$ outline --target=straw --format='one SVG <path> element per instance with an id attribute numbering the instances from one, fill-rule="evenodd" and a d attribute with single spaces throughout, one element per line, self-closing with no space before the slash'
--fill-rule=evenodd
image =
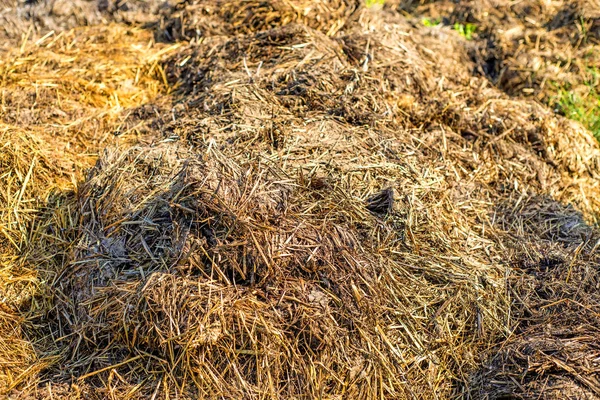
<path id="1" fill-rule="evenodd" d="M 165 4 L 144 27 L 124 25 L 122 20 L 157 4 L 97 8 L 87 21 L 98 25 L 68 30 L 69 22 L 49 34 L 40 22 L 25 39 L 11 44 L 0 60 L 0 299 L 0 389 L 5 396 L 31 398 L 422 399 L 439 398 L 549 398 L 598 396 L 599 283 L 598 233 L 600 150 L 590 131 L 534 101 L 512 97 L 481 75 L 471 46 L 451 28 L 429 28 L 398 12 L 393 1 L 381 9 L 343 1 L 222 1 Z M 94 23 L 95 14 L 119 23 Z"/>

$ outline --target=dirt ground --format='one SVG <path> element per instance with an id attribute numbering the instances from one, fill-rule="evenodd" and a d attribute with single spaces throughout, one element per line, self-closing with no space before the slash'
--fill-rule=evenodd
<path id="1" fill-rule="evenodd" d="M 353 0 L 65 1 L 0 1 L 0 393 L 11 399 L 157 399 L 161 398 L 254 399 L 448 399 L 600 399 L 600 233 L 598 229 L 600 149 L 591 126 L 570 119 L 555 97 L 564 89 L 590 99 L 599 84 L 593 77 L 599 60 L 600 14 L 594 1 L 448 1 L 367 3 Z"/>

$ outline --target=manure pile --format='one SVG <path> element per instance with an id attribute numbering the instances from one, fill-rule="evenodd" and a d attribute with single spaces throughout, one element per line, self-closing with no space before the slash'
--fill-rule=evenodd
<path id="1" fill-rule="evenodd" d="M 447 26 L 427 27 L 406 12 L 407 3 L 371 7 L 352 0 L 280 0 L 13 2 L 0 2 L 0 100 L 0 394 L 10 399 L 397 399 L 600 398 L 600 231 L 597 227 L 599 208 L 600 148 L 590 131 L 533 100 L 520 97 L 482 72 L 481 43 L 468 41 Z"/>

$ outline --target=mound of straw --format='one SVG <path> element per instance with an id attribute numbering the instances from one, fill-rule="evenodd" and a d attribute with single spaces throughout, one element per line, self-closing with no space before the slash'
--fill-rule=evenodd
<path id="1" fill-rule="evenodd" d="M 61 262 L 50 249 L 38 246 L 40 238 L 54 238 L 52 229 L 44 229 L 38 224 L 45 209 L 53 206 L 55 194 L 73 190 L 84 171 L 92 166 L 100 148 L 116 141 L 117 135 L 125 142 L 136 136 L 136 132 L 122 129 L 124 107 L 140 104 L 156 96 L 164 87 L 163 81 L 153 77 L 161 75 L 157 61 L 168 48 L 152 50 L 152 35 L 143 31 L 114 26 L 46 35 L 33 41 L 24 41 L 18 48 L 7 51 L 0 62 L 0 177 L 0 293 L 2 301 L 2 366 L 0 370 L 0 389 L 4 391 L 25 383 L 37 382 L 39 371 L 56 361 L 55 351 L 47 348 L 53 340 L 48 334 L 46 315 L 50 306 L 47 297 L 44 265 Z M 113 45 L 118 37 L 121 46 Z"/>
<path id="2" fill-rule="evenodd" d="M 57 33 L 26 43 L 4 58 L 2 123 L 25 134 L 0 136 L 8 150 L 0 171 L 6 177 L 1 218 L 6 271 L 2 279 L 4 293 L 29 293 L 2 303 L 0 352 L 7 396 L 41 398 L 502 398 L 510 395 L 525 398 L 598 397 L 599 234 L 595 224 L 599 209 L 600 149 L 589 131 L 534 102 L 510 97 L 480 75 L 471 47 L 453 31 L 420 26 L 388 7 L 367 9 L 355 3 L 293 1 L 180 3 L 163 8 L 147 31 L 113 25 Z M 50 87 L 36 107 L 18 94 Z M 62 68 L 65 80 L 52 81 L 51 68 Z M 176 40 L 175 44 L 154 45 L 151 35 L 160 40 Z"/>

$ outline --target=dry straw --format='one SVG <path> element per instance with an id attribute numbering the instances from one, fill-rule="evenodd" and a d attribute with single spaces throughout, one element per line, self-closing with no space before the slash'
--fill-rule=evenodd
<path id="1" fill-rule="evenodd" d="M 3 134 L 1 215 L 3 258 L 0 358 L 6 393 L 16 398 L 322 398 L 327 399 L 466 398 L 598 396 L 598 232 L 594 225 L 600 205 L 597 194 L 600 151 L 589 131 L 534 102 L 508 97 L 479 75 L 464 40 L 448 28 L 428 29 L 390 9 L 365 9 L 359 4 L 335 1 L 185 2 L 162 10 L 153 28 L 158 40 L 176 40 L 175 44 L 155 45 L 148 31 L 109 25 L 53 34 L 9 52 L 2 60 Z M 25 96 L 42 99 L 34 105 Z"/>

